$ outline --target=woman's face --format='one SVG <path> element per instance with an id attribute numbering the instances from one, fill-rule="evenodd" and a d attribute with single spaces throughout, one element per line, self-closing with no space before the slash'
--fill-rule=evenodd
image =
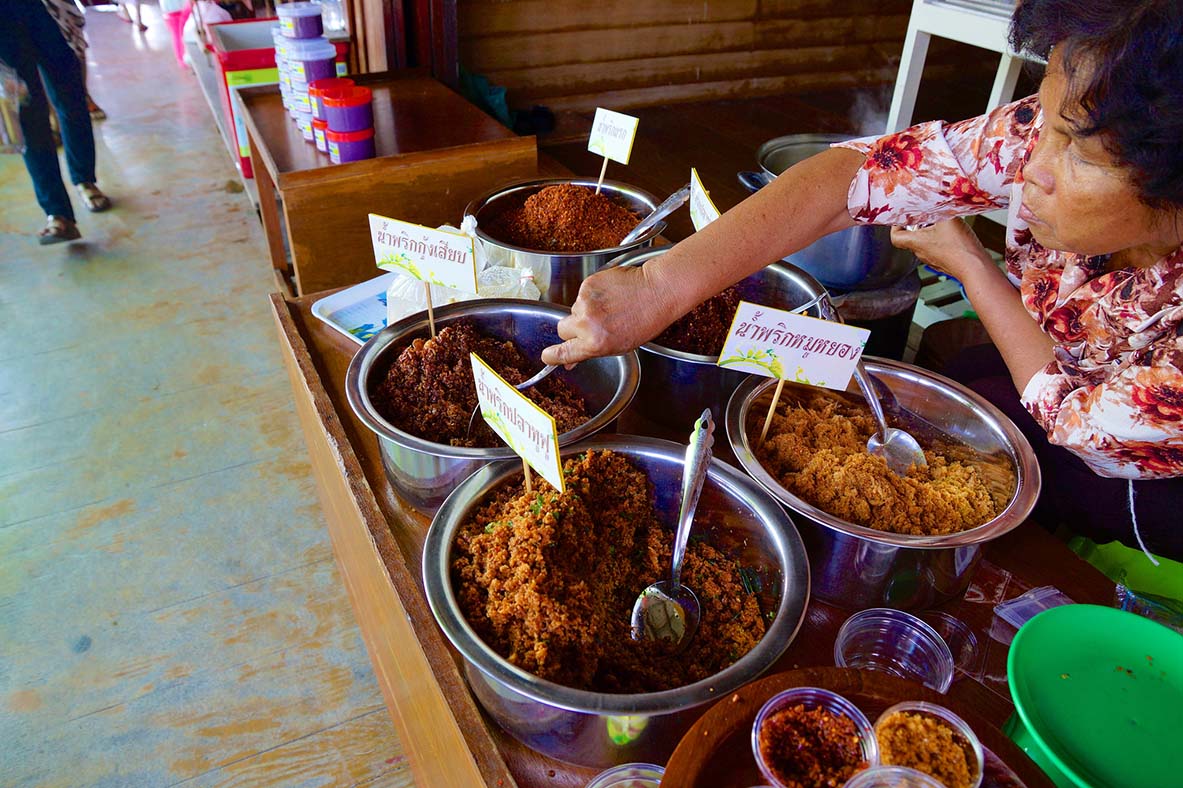
<path id="1" fill-rule="evenodd" d="M 1097 135 L 1087 137 L 1077 134 L 1073 120 L 1085 117 L 1080 108 L 1063 106 L 1068 85 L 1057 53 L 1053 51 L 1039 94 L 1045 120 L 1037 142 L 1023 172 L 1024 182 L 1019 217 L 1027 222 L 1036 241 L 1046 248 L 1091 255 L 1128 253 L 1139 259 L 1158 259 L 1181 244 L 1175 212 L 1153 209 L 1141 202 L 1130 170 L 1116 162 Z"/>

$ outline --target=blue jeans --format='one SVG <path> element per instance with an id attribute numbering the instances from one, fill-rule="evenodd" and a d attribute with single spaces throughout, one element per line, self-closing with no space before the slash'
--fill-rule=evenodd
<path id="1" fill-rule="evenodd" d="M 81 64 L 52 18 L 39 0 L 0 0 L 0 60 L 15 70 L 28 87 L 28 99 L 20 108 L 20 122 L 26 145 L 24 161 L 33 183 L 38 203 L 46 214 L 64 217 L 72 221 L 75 216 L 61 173 L 49 118 L 49 100 L 57 111 L 69 174 L 74 184 L 95 182 L 95 149 L 92 124 L 87 108 Z"/>

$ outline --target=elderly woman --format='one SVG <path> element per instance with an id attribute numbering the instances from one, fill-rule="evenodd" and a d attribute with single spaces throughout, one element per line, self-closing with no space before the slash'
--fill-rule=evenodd
<path id="1" fill-rule="evenodd" d="M 859 223 L 919 225 L 1000 208 L 1008 209 L 1006 272 L 999 270 L 960 224 L 943 223 L 924 231 L 896 231 L 896 239 L 960 280 L 1005 363 L 1012 390 L 1037 424 L 1045 480 L 1042 512 L 1099 541 L 1119 540 L 1183 560 L 1183 341 L 1183 4 L 1176 0 L 1022 0 L 1012 23 L 1013 46 L 1049 58 L 1039 94 L 957 124 L 926 123 L 884 138 L 846 142 L 797 165 L 712 224 L 643 267 L 612 269 L 589 278 L 558 334 L 566 341 L 543 352 L 546 363 L 566 363 L 634 348 L 723 287 L 831 232 Z M 1060 474 L 1065 457 L 1084 472 Z"/>

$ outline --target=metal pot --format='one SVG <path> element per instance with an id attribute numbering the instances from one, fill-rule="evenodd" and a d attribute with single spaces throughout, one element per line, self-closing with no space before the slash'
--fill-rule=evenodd
<path id="1" fill-rule="evenodd" d="M 754 649 L 714 677 L 672 690 L 640 694 L 611 694 L 568 688 L 526 673 L 499 656 L 477 636 L 460 612 L 451 580 L 452 544 L 461 525 L 497 486 L 520 473 L 520 462 L 492 463 L 463 482 L 440 508 L 427 535 L 423 553 L 423 577 L 428 604 L 445 635 L 464 658 L 464 666 L 472 690 L 489 715 L 520 742 L 546 756 L 573 763 L 600 768 L 627 762 L 664 763 L 688 728 L 708 705 L 765 672 L 788 648 L 803 621 L 809 590 L 809 570 L 801 539 L 787 513 L 749 478 L 719 460 L 712 460 L 695 519 L 714 513 L 722 517 L 718 526 L 698 531 L 709 543 L 756 572 L 763 581 L 759 594 L 762 611 L 776 611 L 763 637 Z M 564 457 L 591 449 L 609 449 L 624 454 L 652 480 L 658 512 L 672 530 L 678 509 L 685 446 L 652 438 L 629 436 L 601 436 L 562 450 Z"/>
<path id="2" fill-rule="evenodd" d="M 360 420 L 378 435 L 382 460 L 387 476 L 402 498 L 419 511 L 432 515 L 459 482 L 490 461 L 517 456 L 510 448 L 467 448 L 435 443 L 412 435 L 387 422 L 374 407 L 370 397 L 400 353 L 414 338 L 428 336 L 429 327 L 425 311 L 391 324 L 368 341 L 352 359 L 347 373 L 346 392 L 349 403 Z M 488 336 L 513 341 L 528 358 L 538 358 L 542 349 L 559 341 L 556 323 L 570 312 L 568 308 L 552 304 L 510 299 L 487 299 L 454 303 L 434 311 L 437 330 L 454 322 L 469 320 Z M 581 440 L 612 424 L 633 398 L 639 385 L 639 361 L 635 352 L 585 361 L 570 371 L 559 371 L 584 399 L 591 418 L 582 425 L 559 436 L 560 447 Z"/>
<path id="3" fill-rule="evenodd" d="M 919 264 L 911 253 L 894 247 L 890 239 L 890 227 L 861 225 L 836 232 L 822 237 L 809 246 L 784 259 L 806 271 L 827 287 L 837 290 L 871 290 L 888 286 L 914 270 Z M 833 143 L 851 139 L 847 136 L 822 134 L 799 134 L 776 138 L 762 144 L 756 153 L 761 172 L 741 172 L 737 174 L 740 183 L 753 193 L 769 183 L 792 165 L 823 151 Z"/>
<path id="4" fill-rule="evenodd" d="M 548 186 L 570 184 L 595 188 L 597 179 L 547 179 L 522 182 L 496 189 L 471 202 L 465 209 L 465 216 L 474 216 L 477 222 L 476 235 L 479 242 L 509 256 L 516 267 L 530 268 L 534 271 L 536 284 L 542 292 L 542 300 L 571 306 L 575 300 L 582 281 L 613 258 L 629 250 L 649 246 L 665 227 L 665 222 L 660 222 L 631 244 L 577 254 L 553 253 L 517 247 L 490 236 L 482 227 L 505 211 L 522 205 L 528 197 Z M 646 191 L 623 183 L 605 179 L 600 192 L 644 218 L 656 208 L 659 201 Z"/>
<path id="5" fill-rule="evenodd" d="M 739 386 L 728 404 L 725 422 L 729 442 L 742 468 L 795 514 L 809 553 L 815 596 L 844 608 L 892 607 L 906 610 L 927 608 L 962 594 L 970 584 L 984 544 L 1012 530 L 1027 519 L 1040 493 L 1040 471 L 1032 449 L 1020 431 L 1003 413 L 971 390 L 922 368 L 885 359 L 864 357 L 867 369 L 892 391 L 902 406 L 985 457 L 1008 463 L 1017 483 L 1008 505 L 999 515 L 981 526 L 952 535 L 925 537 L 889 533 L 846 522 L 798 498 L 774 479 L 755 457 L 748 440 L 748 427 L 765 418 L 775 380 L 754 376 Z"/>
<path id="6" fill-rule="evenodd" d="M 749 376 L 744 373 L 717 366 L 718 357 L 682 352 L 651 341 L 640 346 L 641 375 L 640 395 L 635 408 L 646 417 L 659 424 L 677 428 L 693 423 L 704 407 L 709 407 L 717 421 L 721 422 L 729 398 L 736 387 Z M 792 265 L 772 264 L 735 284 L 744 300 L 780 309 L 800 311 L 811 316 L 821 317 L 816 301 L 826 291 L 812 276 Z M 633 252 L 616 259 L 609 265 L 638 266 L 668 251 L 671 246 Z"/>

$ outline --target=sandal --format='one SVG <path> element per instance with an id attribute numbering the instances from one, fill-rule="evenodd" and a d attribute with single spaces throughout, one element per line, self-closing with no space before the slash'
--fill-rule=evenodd
<path id="1" fill-rule="evenodd" d="M 87 108 L 92 121 L 98 121 L 105 120 L 107 116 L 104 110 L 87 95 Z"/>
<path id="2" fill-rule="evenodd" d="M 92 212 L 102 212 L 112 208 L 111 200 L 94 183 L 78 183 L 76 187 L 81 198 L 88 209 Z"/>
<path id="3" fill-rule="evenodd" d="M 47 219 L 47 224 L 38 234 L 40 245 L 48 245 L 72 241 L 81 238 L 81 234 L 75 222 L 60 216 L 50 215 Z"/>

